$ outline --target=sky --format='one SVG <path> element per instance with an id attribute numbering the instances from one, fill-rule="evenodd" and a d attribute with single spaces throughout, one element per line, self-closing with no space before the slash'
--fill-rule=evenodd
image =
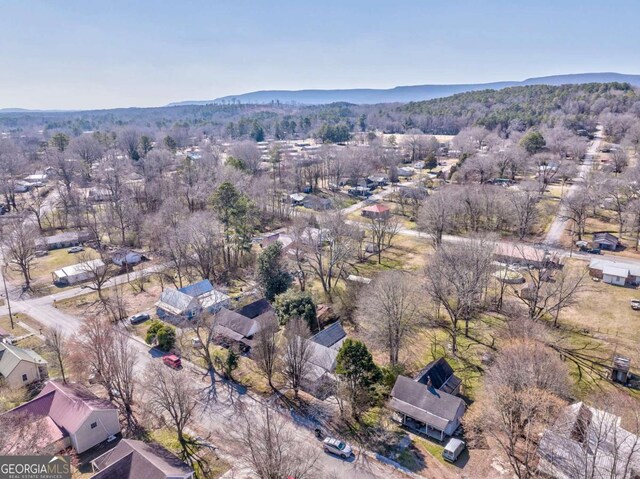
<path id="1" fill-rule="evenodd" d="M 610 71 L 633 74 L 640 73 L 640 5 L 639 1 L 509 0 L 315 0 L 198 0 L 0 0 L 0 108 L 59 109 L 89 109 L 140 106 L 161 106 L 173 101 L 204 100 L 258 90 L 278 89 L 389 88 L 401 85 L 473 83 L 512 80 L 555 74 Z"/>

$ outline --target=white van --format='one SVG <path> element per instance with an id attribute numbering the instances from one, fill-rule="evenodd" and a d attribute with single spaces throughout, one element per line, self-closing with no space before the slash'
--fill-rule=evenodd
<path id="1" fill-rule="evenodd" d="M 450 462 L 454 462 L 458 459 L 459 455 L 463 452 L 466 446 L 465 442 L 459 439 L 451 438 L 448 442 L 443 451 L 442 455 L 444 459 Z"/>

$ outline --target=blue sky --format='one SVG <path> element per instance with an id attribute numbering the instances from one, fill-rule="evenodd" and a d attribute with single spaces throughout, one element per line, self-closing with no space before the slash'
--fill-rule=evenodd
<path id="1" fill-rule="evenodd" d="M 45 108 L 105 108 L 127 106 L 158 106 L 174 101 L 204 99 L 265 89 L 343 88 L 365 87 L 384 88 L 400 85 L 489 82 L 555 74 L 604 71 L 640 74 L 640 1 L 547 0 L 439 0 L 393 1 L 323 0 L 319 1 L 179 0 L 154 1 L 134 0 L 0 0 L 0 107 Z"/>

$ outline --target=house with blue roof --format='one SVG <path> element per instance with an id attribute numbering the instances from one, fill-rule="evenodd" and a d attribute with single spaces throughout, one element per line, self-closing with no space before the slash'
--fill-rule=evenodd
<path id="1" fill-rule="evenodd" d="M 227 295 L 215 289 L 209 280 L 203 280 L 179 289 L 170 288 L 163 291 L 158 302 L 156 304 L 156 310 L 157 314 L 161 319 L 180 320 L 190 320 L 195 318 L 203 312 L 214 313 L 218 312 L 220 309 L 229 307 L 231 298 Z"/>

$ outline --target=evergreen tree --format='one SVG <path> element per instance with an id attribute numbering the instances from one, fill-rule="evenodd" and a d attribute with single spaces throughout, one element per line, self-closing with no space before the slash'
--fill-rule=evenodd
<path id="1" fill-rule="evenodd" d="M 351 405 L 353 417 L 357 419 L 362 411 L 372 403 L 375 395 L 374 386 L 382 380 L 382 373 L 378 367 L 374 362 L 371 354 L 363 342 L 349 338 L 347 338 L 342 345 L 338 353 L 335 372 L 336 372 L 345 386 L 349 401 Z"/>
<path id="2" fill-rule="evenodd" d="M 261 287 L 264 292 L 265 298 L 271 302 L 278 295 L 285 292 L 290 286 L 292 282 L 291 276 L 284 268 L 282 264 L 282 244 L 276 241 L 264 249 L 258 258 L 258 281 Z"/>

